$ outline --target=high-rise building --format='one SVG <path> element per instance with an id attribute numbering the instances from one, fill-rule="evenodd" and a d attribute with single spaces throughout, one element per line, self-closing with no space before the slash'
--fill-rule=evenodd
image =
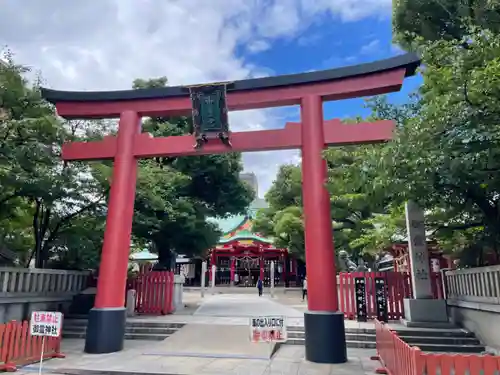
<path id="1" fill-rule="evenodd" d="M 246 182 L 254 189 L 256 196 L 258 196 L 258 183 L 257 176 L 252 172 L 248 173 L 241 173 L 240 175 L 240 179 Z"/>

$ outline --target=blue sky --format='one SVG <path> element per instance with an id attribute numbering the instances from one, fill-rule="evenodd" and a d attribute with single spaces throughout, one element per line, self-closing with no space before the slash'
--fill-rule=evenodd
<path id="1" fill-rule="evenodd" d="M 266 50 L 252 53 L 244 46 L 240 46 L 238 53 L 243 59 L 257 66 L 264 67 L 274 74 L 287 74 L 326 69 L 369 62 L 387 58 L 403 53 L 398 47 L 392 44 L 392 37 L 391 22 L 389 18 L 371 17 L 355 22 L 342 22 L 335 20 L 329 15 L 318 16 L 313 24 L 298 37 L 289 38 L 285 37 L 269 42 Z M 334 102 L 324 103 L 325 118 L 341 118 L 359 115 L 364 116 L 370 113 L 364 106 L 364 99 L 360 98 Z M 422 81 L 421 76 L 406 78 L 401 92 L 388 94 L 392 103 L 404 103 L 408 98 L 408 94 L 416 90 Z M 291 120 L 298 120 L 298 110 L 288 110 Z"/>

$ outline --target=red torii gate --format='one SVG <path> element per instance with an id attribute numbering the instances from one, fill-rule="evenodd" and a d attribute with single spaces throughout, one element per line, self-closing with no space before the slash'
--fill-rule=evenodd
<path id="1" fill-rule="evenodd" d="M 200 149 L 193 149 L 193 135 L 156 138 L 141 132 L 141 116 L 165 116 L 190 115 L 192 109 L 189 94 L 183 86 L 106 92 L 68 92 L 42 89 L 43 97 L 55 104 L 59 115 L 68 119 L 119 118 L 118 134 L 96 142 L 76 142 L 63 145 L 63 159 L 67 161 L 113 159 L 114 163 L 107 218 L 95 306 L 90 312 L 86 338 L 85 351 L 89 353 L 108 353 L 122 350 L 126 318 L 124 299 L 137 173 L 137 158 L 197 155 L 220 153 L 293 149 L 302 148 L 302 162 L 306 256 L 308 272 L 308 310 L 305 314 L 305 333 L 306 359 L 319 363 L 342 363 L 347 361 L 343 312 L 339 312 L 329 195 L 324 186 L 327 176 L 326 163 L 322 157 L 322 151 L 327 146 L 383 142 L 391 139 L 394 124 L 390 121 L 379 121 L 375 123 L 343 124 L 338 120 L 323 121 L 323 102 L 392 92 L 400 89 L 405 77 L 413 75 L 420 62 L 417 56 L 409 54 L 381 61 L 337 69 L 282 76 L 236 81 L 227 89 L 227 102 L 229 110 L 239 110 L 294 105 L 301 105 L 301 123 L 287 123 L 285 129 L 231 133 L 231 148 L 216 140 L 210 140 Z"/>

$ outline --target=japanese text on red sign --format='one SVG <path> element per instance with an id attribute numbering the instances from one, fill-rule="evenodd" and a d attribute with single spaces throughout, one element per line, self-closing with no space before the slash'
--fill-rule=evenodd
<path id="1" fill-rule="evenodd" d="M 253 342 L 285 342 L 287 338 L 286 329 L 286 322 L 284 317 L 277 317 L 259 317 L 250 319 L 250 340 Z"/>
<path id="2" fill-rule="evenodd" d="M 36 336 L 48 336 L 57 337 L 61 334 L 62 318 L 62 314 L 59 312 L 54 312 L 34 311 L 31 316 L 30 325 L 30 329 L 31 335 Z"/>

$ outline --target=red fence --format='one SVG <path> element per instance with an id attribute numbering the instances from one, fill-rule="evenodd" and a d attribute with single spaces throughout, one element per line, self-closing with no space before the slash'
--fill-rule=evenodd
<path id="1" fill-rule="evenodd" d="M 364 277 L 366 281 L 366 292 L 367 314 L 368 319 L 374 319 L 376 316 L 376 305 L 375 278 L 384 278 L 386 282 L 387 294 L 387 307 L 389 320 L 398 320 L 404 316 L 403 298 L 412 298 L 411 278 L 409 274 L 397 272 L 353 272 L 349 273 L 339 273 L 339 301 L 340 309 L 348 319 L 355 319 L 356 313 L 355 278 Z M 440 273 L 431 273 L 431 282 L 434 298 L 443 298 L 443 294 Z"/>
<path id="2" fill-rule="evenodd" d="M 12 321 L 5 324 L 0 324 L 0 370 L 12 372 L 16 370 L 18 366 L 39 362 L 41 357 L 42 343 L 43 338 L 40 336 L 32 336 L 29 330 L 29 321 L 20 322 Z M 60 351 L 60 347 L 61 337 L 45 337 L 43 359 L 54 358 L 64 358 L 64 356 Z"/>
<path id="3" fill-rule="evenodd" d="M 173 312 L 174 275 L 173 272 L 167 271 L 148 271 L 144 273 L 141 273 L 135 278 L 129 281 L 128 288 L 136 290 L 136 311 L 140 314 L 163 315 L 169 314 Z"/>
<path id="4" fill-rule="evenodd" d="M 375 320 L 376 336 L 377 356 L 371 359 L 379 360 L 383 367 L 376 370 L 377 374 L 402 375 L 498 375 L 500 371 L 500 356 L 492 356 L 452 354 L 444 354 L 424 353 L 417 347 L 412 347 L 399 338 L 386 324 Z"/>

